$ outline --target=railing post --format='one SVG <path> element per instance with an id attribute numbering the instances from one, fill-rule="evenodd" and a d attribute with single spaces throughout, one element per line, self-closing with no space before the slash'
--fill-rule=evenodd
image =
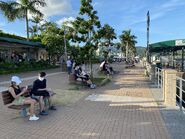
<path id="1" fill-rule="evenodd" d="M 179 99 L 180 111 L 182 111 L 182 79 L 178 80 L 180 81 L 180 85 L 179 94 Z"/>
<path id="2" fill-rule="evenodd" d="M 164 76 L 163 80 L 164 80 L 163 88 L 164 92 L 165 100 L 164 98 L 165 102 L 165 105 L 171 106 L 175 107 L 176 105 L 176 82 L 177 76 L 176 78 L 177 71 L 170 69 L 165 69 L 164 72 L 163 76 Z"/>
<path id="3" fill-rule="evenodd" d="M 157 69 L 158 77 L 158 89 L 159 87 L 159 83 L 160 85 L 159 80 L 160 80 L 159 77 L 160 77 L 159 68 Z"/>
<path id="4" fill-rule="evenodd" d="M 165 70 L 161 69 L 161 89 L 163 92 L 163 84 L 164 86 L 163 81 L 163 79 L 164 81 L 163 76 L 164 71 Z"/>

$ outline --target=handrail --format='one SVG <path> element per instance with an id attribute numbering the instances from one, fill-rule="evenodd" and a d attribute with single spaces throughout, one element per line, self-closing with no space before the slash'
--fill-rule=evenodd
<path id="1" fill-rule="evenodd" d="M 183 108 L 182 102 L 183 103 L 185 103 L 185 100 L 183 100 L 183 95 L 185 94 L 185 90 L 183 90 L 183 82 L 185 82 L 185 79 L 184 79 L 180 77 L 176 76 L 176 81 L 178 81 L 178 84 L 176 84 L 176 88 L 179 90 L 179 94 L 176 93 L 176 96 L 179 100 L 179 104 L 177 103 L 179 105 L 181 112 Z"/>

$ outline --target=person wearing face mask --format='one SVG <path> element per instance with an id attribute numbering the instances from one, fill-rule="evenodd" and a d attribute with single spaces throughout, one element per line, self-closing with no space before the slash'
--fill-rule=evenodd
<path id="1" fill-rule="evenodd" d="M 11 84 L 9 88 L 9 91 L 14 98 L 15 98 L 14 103 L 17 105 L 30 104 L 30 116 L 29 120 L 31 121 L 35 121 L 39 119 L 40 118 L 35 115 L 34 106 L 37 102 L 35 101 L 37 100 L 35 100 L 30 97 L 26 97 L 22 96 L 25 92 L 26 94 L 27 88 L 23 88 L 21 91 L 21 88 L 19 86 L 22 81 L 21 80 L 18 76 L 12 76 L 11 80 Z"/>
<path id="2" fill-rule="evenodd" d="M 46 78 L 45 80 L 46 73 L 44 72 L 40 72 L 38 76 L 38 79 L 34 81 L 33 86 L 31 93 L 32 94 L 35 96 L 39 96 L 40 108 L 41 108 L 40 113 L 40 115 L 48 115 L 48 114 L 45 110 L 44 103 L 43 101 L 44 97 L 48 97 L 49 99 L 48 98 L 49 102 L 49 110 L 56 110 L 56 108 L 55 107 L 51 105 L 51 99 L 52 93 L 53 93 L 51 89 L 46 88 Z"/>

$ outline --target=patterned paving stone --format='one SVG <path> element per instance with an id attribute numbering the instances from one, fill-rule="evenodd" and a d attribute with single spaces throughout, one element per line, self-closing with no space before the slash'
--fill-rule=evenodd
<path id="1" fill-rule="evenodd" d="M 40 139 L 170 139 L 157 105 L 152 97 L 149 85 L 151 83 L 143 75 L 144 71 L 139 65 L 132 69 L 124 69 L 124 64 L 114 64 L 115 69 L 120 71 L 120 73 L 114 76 L 111 83 L 103 87 L 98 88 L 94 90 L 87 90 L 87 97 L 79 101 L 74 105 L 68 107 L 62 106 L 55 112 L 49 112 L 49 116 L 41 117 L 39 121 L 33 122 L 28 121 L 28 118 L 22 118 L 18 117 L 17 111 L 9 110 L 1 103 L 0 116 L 0 138 L 13 139 L 24 139 L 22 138 L 33 139 L 37 138 Z M 48 77 L 49 81 L 49 87 L 57 89 L 66 88 L 66 83 L 62 80 L 66 80 L 67 75 L 62 74 L 55 75 Z M 87 99 L 88 97 L 92 97 L 93 94 L 95 99 Z"/>

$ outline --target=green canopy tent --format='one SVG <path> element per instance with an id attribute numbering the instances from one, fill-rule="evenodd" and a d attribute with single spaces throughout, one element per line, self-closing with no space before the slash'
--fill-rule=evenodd
<path id="1" fill-rule="evenodd" d="M 184 62 L 184 53 L 185 43 L 185 39 L 178 39 L 176 40 L 170 40 L 161 42 L 155 43 L 149 45 L 149 52 L 150 54 L 155 53 L 159 53 L 172 52 L 173 54 L 173 59 L 174 57 L 174 52 L 180 50 L 182 50 L 182 59 L 181 57 L 182 62 L 181 67 L 182 67 L 181 69 L 183 72 Z M 173 68 L 174 66 L 174 61 L 173 63 Z"/>

